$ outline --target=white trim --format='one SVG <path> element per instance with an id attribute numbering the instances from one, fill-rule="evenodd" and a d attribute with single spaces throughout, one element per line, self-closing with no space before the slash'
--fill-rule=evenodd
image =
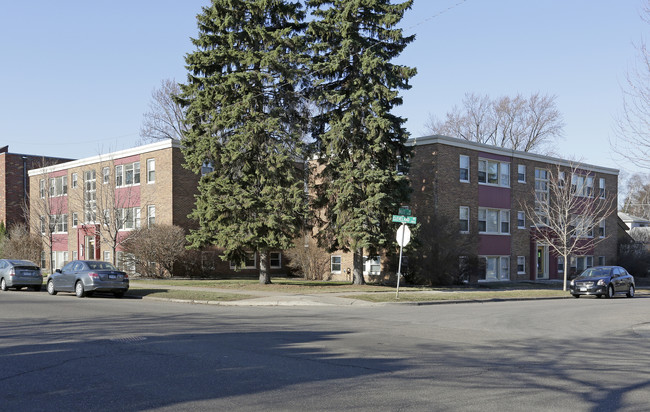
<path id="1" fill-rule="evenodd" d="M 420 145 L 435 144 L 443 144 L 456 147 L 514 158 L 549 163 L 569 167 L 577 167 L 581 169 L 591 171 L 618 176 L 620 170 L 600 166 L 566 160 L 558 158 L 526 152 L 502 148 L 495 146 L 480 143 L 472 142 L 447 136 L 437 135 L 431 135 L 408 139 L 405 145 L 415 147 Z"/>
<path id="2" fill-rule="evenodd" d="M 101 155 L 86 158 L 37 169 L 33 169 L 28 172 L 29 176 L 33 176 L 55 172 L 98 163 L 105 162 L 109 160 L 113 161 L 119 159 L 165 149 L 170 148 L 180 148 L 181 146 L 179 140 L 166 139 L 166 140 L 132 148 Z"/>

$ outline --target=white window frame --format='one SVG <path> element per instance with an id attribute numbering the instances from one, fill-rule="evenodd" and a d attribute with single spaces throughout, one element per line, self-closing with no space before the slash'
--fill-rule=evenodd
<path id="1" fill-rule="evenodd" d="M 363 256 L 363 275 L 381 275 L 381 260 L 380 256 L 371 256 L 373 257 Z"/>
<path id="2" fill-rule="evenodd" d="M 60 176 L 49 179 L 50 186 L 49 191 L 50 197 L 56 197 L 67 196 L 67 175 L 63 176 Z"/>
<path id="3" fill-rule="evenodd" d="M 526 165 L 522 164 L 518 164 L 517 174 L 519 183 L 526 183 Z M 523 176 L 523 179 L 520 177 Z"/>
<path id="4" fill-rule="evenodd" d="M 525 212 L 523 211 L 517 211 L 517 228 L 520 229 L 526 229 L 526 225 L 525 220 L 526 222 L 525 216 Z"/>
<path id="5" fill-rule="evenodd" d="M 607 220 L 603 219 L 599 222 L 598 231 L 598 237 L 601 238 L 605 238 L 606 236 L 606 221 Z"/>
<path id="6" fill-rule="evenodd" d="M 272 269 L 280 269 L 282 266 L 282 253 L 280 252 L 270 252 L 269 255 L 269 267 Z M 273 263 L 276 262 L 275 264 Z"/>
<path id="7" fill-rule="evenodd" d="M 338 274 L 342 273 L 342 256 L 338 255 L 331 255 L 330 260 L 330 272 L 333 273 Z M 335 269 L 335 266 L 338 266 L 338 270 Z"/>
<path id="8" fill-rule="evenodd" d="M 565 266 L 564 261 L 564 257 L 562 256 L 558 256 L 557 261 L 557 272 L 560 273 L 564 273 L 564 268 Z"/>
<path id="9" fill-rule="evenodd" d="M 104 251 L 103 254 L 103 260 L 106 262 L 112 263 L 111 258 L 111 252 L 109 251 Z"/>
<path id="10" fill-rule="evenodd" d="M 478 210 L 479 234 L 506 235 L 510 235 L 510 210 L 506 209 L 480 208 Z M 507 225 L 507 231 L 503 231 L 504 225 Z M 484 230 L 481 230 L 482 222 L 484 222 Z M 496 230 L 491 230 L 493 225 L 496 225 Z"/>
<path id="11" fill-rule="evenodd" d="M 104 184 L 108 184 L 110 181 L 110 168 L 107 166 L 102 168 L 102 183 Z"/>
<path id="12" fill-rule="evenodd" d="M 478 161 L 478 180 L 479 184 L 484 185 L 506 187 L 510 187 L 510 163 L 487 159 L 480 158 Z M 496 177 L 496 182 L 490 179 L 490 176 Z M 496 173 L 491 173 L 489 172 L 495 168 L 496 168 Z"/>
<path id="13" fill-rule="evenodd" d="M 571 259 L 571 268 L 575 268 L 576 270 L 576 274 L 578 274 L 588 268 L 593 267 L 593 255 L 580 255 L 578 256 L 572 256 Z M 582 261 L 584 265 L 584 267 L 579 267 L 581 266 L 577 264 Z"/>
<path id="14" fill-rule="evenodd" d="M 155 205 L 148 205 L 147 208 L 147 227 L 151 227 L 151 226 L 155 225 L 155 221 L 156 215 Z"/>
<path id="15" fill-rule="evenodd" d="M 459 178 L 461 182 L 465 182 L 466 183 L 470 182 L 470 157 L 466 155 L 460 155 L 459 158 Z M 463 170 L 468 178 L 464 179 L 463 179 Z"/>
<path id="16" fill-rule="evenodd" d="M 491 282 L 494 281 L 510 281 L 510 256 L 495 256 L 487 255 L 485 256 L 479 256 L 479 259 L 484 260 L 485 266 L 485 279 L 481 279 L 481 281 Z M 490 272 L 490 265 L 491 261 L 494 268 L 495 272 L 493 276 L 487 277 Z"/>
<path id="17" fill-rule="evenodd" d="M 71 188 L 77 188 L 78 182 L 78 174 L 76 173 L 72 173 L 71 178 Z"/>
<path id="18" fill-rule="evenodd" d="M 599 178 L 599 196 L 601 199 L 605 199 L 606 195 L 606 186 L 605 179 L 603 178 Z"/>
<path id="19" fill-rule="evenodd" d="M 124 187 L 135 186 L 139 185 L 141 180 L 140 173 L 140 161 L 130 163 L 118 165 L 115 166 L 115 187 Z"/>
<path id="20" fill-rule="evenodd" d="M 78 216 L 77 212 L 73 212 L 72 215 L 72 227 L 77 227 L 78 225 Z"/>
<path id="21" fill-rule="evenodd" d="M 41 199 L 45 198 L 45 190 L 46 192 L 45 185 L 45 179 L 40 179 L 39 184 L 39 194 Z"/>
<path id="22" fill-rule="evenodd" d="M 150 184 L 155 183 L 155 174 L 156 170 L 155 163 L 155 158 L 151 158 L 146 160 L 147 170 L 147 183 Z"/>
<path id="23" fill-rule="evenodd" d="M 459 217 L 460 233 L 469 233 L 470 229 L 470 208 L 466 206 L 460 206 L 459 209 Z M 466 225 L 467 229 L 463 231 L 463 224 L 462 226 L 463 221 L 466 221 Z"/>
<path id="24" fill-rule="evenodd" d="M 237 266 L 235 262 L 231 261 L 230 262 L 230 269 L 256 269 L 257 267 L 257 253 L 255 252 L 249 252 L 245 255 L 247 256 L 244 261 L 244 266 Z M 253 265 L 248 265 L 249 261 L 252 261 Z M 251 258 L 252 255 L 252 260 Z"/>
<path id="25" fill-rule="evenodd" d="M 130 231 L 141 227 L 141 209 L 138 207 L 134 207 L 132 208 L 124 208 L 116 210 L 119 227 L 119 231 Z"/>
<path id="26" fill-rule="evenodd" d="M 525 256 L 517 256 L 517 274 L 526 274 L 526 262 Z M 521 266 L 521 271 L 520 269 Z"/>

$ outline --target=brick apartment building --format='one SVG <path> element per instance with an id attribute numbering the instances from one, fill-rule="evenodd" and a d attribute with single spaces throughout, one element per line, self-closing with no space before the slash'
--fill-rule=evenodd
<path id="1" fill-rule="evenodd" d="M 4 222 L 7 228 L 16 223 L 26 223 L 27 221 L 24 210 L 30 189 L 28 174 L 29 170 L 47 165 L 70 161 L 71 159 L 59 158 L 33 155 L 10 153 L 8 145 L 0 148 L 0 221 Z"/>
<path id="2" fill-rule="evenodd" d="M 481 278 L 491 281 L 561 279 L 566 266 L 571 271 L 579 271 L 589 266 L 617 263 L 617 214 L 613 213 L 601 224 L 595 236 L 605 238 L 582 256 L 573 256 L 567 266 L 548 245 L 536 241 L 521 204 L 535 204 L 535 189 L 547 186 L 548 173 L 559 167 L 570 173 L 572 163 L 562 159 L 508 149 L 442 136 L 429 136 L 410 140 L 414 150 L 409 176 L 413 190 L 411 202 L 413 213 L 425 230 L 435 214 L 460 223 L 459 236 L 474 235 L 478 239 L 473 251 L 485 268 Z M 580 163 L 578 177 L 593 196 L 617 195 L 618 170 Z M 489 224 L 492 218 L 497 224 Z"/>
<path id="3" fill-rule="evenodd" d="M 118 240 L 125 238 L 131 230 L 153 224 L 177 225 L 189 231 L 197 223 L 187 217 L 193 209 L 199 176 L 183 168 L 184 159 L 178 141 L 167 140 L 151 144 L 29 171 L 31 186 L 30 196 L 32 232 L 46 233 L 46 216 L 52 216 L 48 223 L 55 229 L 44 236 L 44 250 L 40 264 L 49 271 L 53 263 L 54 269 L 63 267 L 64 262 L 76 259 L 92 259 L 113 262 L 127 270 L 134 270 L 121 264 L 122 251 L 119 244 L 114 257 L 112 247 L 100 231 L 104 229 L 99 223 L 103 216 L 119 215 L 123 222 L 118 233 Z M 194 252 L 191 260 L 178 273 L 193 276 L 229 275 L 244 275 L 256 276 L 258 263 L 255 254 L 251 254 L 244 266 L 237 271 L 230 262 L 223 262 L 217 249 L 212 248 Z M 271 255 L 271 274 L 286 273 L 282 265 L 282 254 L 274 251 Z M 52 234 L 52 256 L 48 260 L 49 246 L 47 239 Z"/>

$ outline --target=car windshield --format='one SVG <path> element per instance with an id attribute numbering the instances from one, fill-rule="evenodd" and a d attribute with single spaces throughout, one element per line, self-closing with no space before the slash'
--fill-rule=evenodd
<path id="1" fill-rule="evenodd" d="M 610 274 L 611 269 L 609 268 L 592 268 L 585 270 L 581 275 L 581 277 L 602 277 L 609 276 Z"/>

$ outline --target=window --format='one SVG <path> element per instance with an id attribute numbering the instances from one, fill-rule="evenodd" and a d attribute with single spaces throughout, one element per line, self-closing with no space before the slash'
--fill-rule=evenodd
<path id="1" fill-rule="evenodd" d="M 103 256 L 103 260 L 106 262 L 111 262 L 111 252 L 109 251 L 104 251 Z"/>
<path id="2" fill-rule="evenodd" d="M 67 233 L 68 229 L 68 223 L 67 218 L 68 218 L 67 214 L 63 214 L 59 215 L 51 215 L 50 217 L 51 233 Z"/>
<path id="3" fill-rule="evenodd" d="M 331 256 L 331 272 L 334 273 L 341 273 L 341 256 Z"/>
<path id="4" fill-rule="evenodd" d="M 576 269 L 576 273 L 579 273 L 590 267 L 593 267 L 593 256 L 573 256 L 571 259 L 571 267 Z"/>
<path id="5" fill-rule="evenodd" d="M 364 268 L 363 270 L 364 274 L 375 275 L 379 275 L 381 271 L 380 257 L 378 256 L 370 257 L 364 256 Z"/>
<path id="6" fill-rule="evenodd" d="M 565 172 L 562 171 L 558 173 L 558 185 L 560 188 L 564 188 L 565 184 L 566 178 Z"/>
<path id="7" fill-rule="evenodd" d="M 469 207 L 461 206 L 459 209 L 460 228 L 460 232 L 463 233 L 468 233 L 469 231 Z"/>
<path id="8" fill-rule="evenodd" d="M 583 216 L 577 215 L 572 217 L 570 229 L 573 229 L 573 236 L 580 238 L 589 238 L 593 237 L 594 233 L 594 225 L 593 218 L 587 216 Z"/>
<path id="9" fill-rule="evenodd" d="M 77 251 L 73 251 L 72 254 L 72 258 L 73 260 L 77 260 L 78 258 L 78 253 Z"/>
<path id="10" fill-rule="evenodd" d="M 509 211 L 507 210 L 479 208 L 478 215 L 478 219 L 479 233 L 496 234 L 509 234 Z"/>
<path id="11" fill-rule="evenodd" d="M 520 229 L 525 229 L 525 212 L 522 211 L 518 211 L 517 214 L 517 227 Z"/>
<path id="12" fill-rule="evenodd" d="M 109 167 L 105 167 L 102 169 L 103 183 L 104 184 L 108 184 L 110 180 L 110 171 Z"/>
<path id="13" fill-rule="evenodd" d="M 526 166 L 524 165 L 519 164 L 518 167 L 518 175 L 517 173 L 519 183 L 526 183 Z"/>
<path id="14" fill-rule="evenodd" d="M 509 256 L 479 256 L 482 266 L 481 279 L 489 281 L 500 281 L 509 280 Z"/>
<path id="15" fill-rule="evenodd" d="M 558 270 L 557 268 L 558 273 L 563 273 L 564 271 L 564 257 L 560 256 L 557 259 L 557 264 Z"/>
<path id="16" fill-rule="evenodd" d="M 40 264 L 41 268 L 45 268 L 47 266 L 46 257 L 46 253 L 47 252 L 43 251 L 41 253 L 41 260 Z M 53 269 L 52 272 L 54 272 Z"/>
<path id="17" fill-rule="evenodd" d="M 600 238 L 602 238 L 606 237 L 606 223 L 604 219 L 599 222 L 598 234 Z"/>
<path id="18" fill-rule="evenodd" d="M 147 159 L 147 182 L 150 183 L 154 183 L 155 181 L 155 159 Z"/>
<path id="19" fill-rule="evenodd" d="M 270 267 L 273 269 L 278 269 L 282 267 L 281 262 L 281 252 L 270 252 L 269 256 L 270 262 Z"/>
<path id="20" fill-rule="evenodd" d="M 155 225 L 155 205 L 148 205 L 147 212 L 147 223 L 148 227 Z"/>
<path id="21" fill-rule="evenodd" d="M 73 173 L 71 176 L 71 187 L 74 188 L 72 189 L 77 188 L 78 178 L 78 177 L 77 173 Z"/>
<path id="22" fill-rule="evenodd" d="M 52 260 L 53 266 L 52 271 L 54 272 L 55 269 L 61 269 L 68 261 L 68 252 L 66 251 L 53 251 L 51 257 L 52 255 Z"/>
<path id="23" fill-rule="evenodd" d="M 84 171 L 84 201 L 85 221 L 88 223 L 95 222 L 96 218 L 97 203 L 96 200 L 96 174 L 94 170 Z"/>
<path id="24" fill-rule="evenodd" d="M 233 269 L 255 269 L 256 267 L 256 253 L 252 252 L 247 252 L 243 262 L 239 262 L 241 263 L 239 264 L 234 263 L 236 262 L 230 261 L 230 268 Z"/>
<path id="25" fill-rule="evenodd" d="M 546 212 L 549 199 L 548 176 L 548 171 L 543 169 L 535 169 L 535 210 L 538 215 L 543 223 L 548 223 L 548 216 L 546 216 Z"/>
<path id="26" fill-rule="evenodd" d="M 117 261 L 117 265 L 118 269 L 131 273 L 135 273 L 135 264 L 136 260 L 134 254 L 126 253 L 121 251 L 117 251 L 116 254 Z"/>
<path id="27" fill-rule="evenodd" d="M 600 178 L 599 181 L 599 197 L 602 199 L 606 198 L 605 197 L 605 180 L 604 178 Z"/>
<path id="28" fill-rule="evenodd" d="M 503 186 L 508 188 L 510 173 L 509 163 L 505 163 L 483 159 L 479 159 L 478 164 L 478 179 L 479 183 Z"/>
<path id="29" fill-rule="evenodd" d="M 115 183 L 116 187 L 128 186 L 132 185 L 136 185 L 140 183 L 140 163 L 138 162 L 128 164 L 115 166 Z"/>
<path id="30" fill-rule="evenodd" d="M 49 179 L 50 185 L 50 197 L 54 197 L 63 196 L 67 195 L 67 176 L 61 176 Z"/>
<path id="31" fill-rule="evenodd" d="M 45 198 L 45 181 L 44 179 L 40 179 L 39 184 L 39 192 L 40 198 Z"/>
<path id="32" fill-rule="evenodd" d="M 41 216 L 39 217 L 40 221 L 40 232 L 41 234 L 45 234 L 45 217 L 43 216 Z"/>
<path id="33" fill-rule="evenodd" d="M 72 215 L 72 225 L 73 227 L 77 227 L 78 225 L 78 214 L 75 212 L 73 212 Z"/>
<path id="34" fill-rule="evenodd" d="M 598 265 L 600 266 L 604 266 L 606 265 L 606 261 L 605 256 L 599 256 L 598 259 Z"/>
<path id="35" fill-rule="evenodd" d="M 524 274 L 526 273 L 525 266 L 525 256 L 518 256 L 517 259 L 517 273 L 520 274 Z"/>
<path id="36" fill-rule="evenodd" d="M 117 217 L 117 225 L 120 230 L 130 230 L 140 228 L 140 207 L 135 207 L 133 208 L 129 208 L 117 209 L 116 213 Z"/>
<path id="37" fill-rule="evenodd" d="M 576 174 L 573 174 L 571 180 L 571 189 L 572 193 L 576 196 L 585 197 L 594 197 L 594 178 L 590 176 L 584 176 Z"/>
<path id="38" fill-rule="evenodd" d="M 469 171 L 470 163 L 469 156 L 461 155 L 460 156 L 460 181 L 465 182 L 469 182 Z"/>
<path id="39" fill-rule="evenodd" d="M 201 174 L 202 176 L 206 174 L 210 173 L 214 171 L 214 167 L 212 163 L 212 162 L 205 160 L 201 168 Z"/>

